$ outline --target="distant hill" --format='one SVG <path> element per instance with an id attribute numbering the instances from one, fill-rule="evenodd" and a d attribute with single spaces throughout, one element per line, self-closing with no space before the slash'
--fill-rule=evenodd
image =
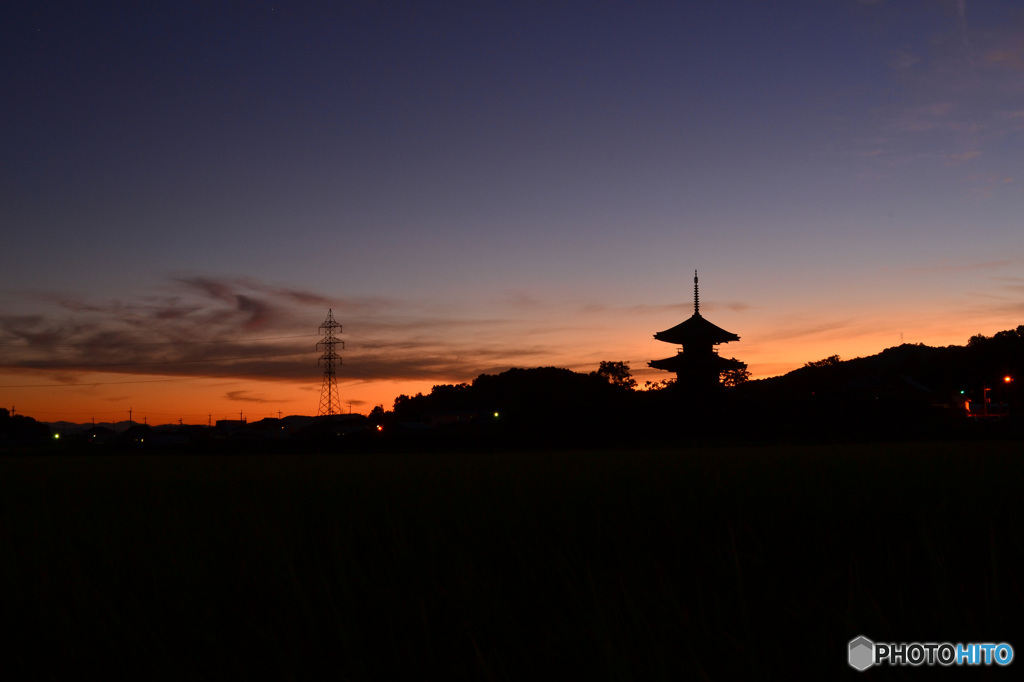
<path id="1" fill-rule="evenodd" d="M 13 445 L 14 446 L 31 445 L 41 442 L 45 442 L 49 437 L 49 430 L 47 426 L 30 417 L 23 415 L 11 415 L 7 409 L 0 407 L 0 447 Z"/>
<path id="2" fill-rule="evenodd" d="M 966 346 L 929 347 L 923 344 L 905 344 L 887 349 L 875 355 L 843 361 L 836 356 L 813 362 L 782 376 L 750 382 L 749 389 L 806 393 L 810 392 L 830 394 L 869 394 L 873 391 L 926 394 L 943 401 L 979 398 L 983 388 L 1012 398 L 1020 390 L 1016 383 L 1024 379 L 1024 325 L 1014 330 L 1000 332 L 991 337 L 977 336 L 971 338 Z"/>
<path id="3" fill-rule="evenodd" d="M 793 440 L 936 439 L 966 437 L 974 435 L 1017 438 L 1024 432 L 1024 415 L 1020 409 L 1024 375 L 1024 326 L 989 337 L 973 336 L 965 346 L 932 347 L 921 344 L 904 344 L 867 357 L 844 360 L 836 356 L 814 361 L 783 376 L 747 382 L 728 397 L 731 410 L 756 437 Z M 985 419 L 984 430 L 978 422 Z"/>
<path id="4" fill-rule="evenodd" d="M 134 422 L 130 423 L 127 419 L 123 421 L 112 423 L 111 422 L 85 423 L 77 423 L 65 421 L 50 422 L 46 422 L 52 431 L 67 434 L 74 434 L 83 433 L 95 427 L 107 429 L 119 433 L 126 431 Z"/>

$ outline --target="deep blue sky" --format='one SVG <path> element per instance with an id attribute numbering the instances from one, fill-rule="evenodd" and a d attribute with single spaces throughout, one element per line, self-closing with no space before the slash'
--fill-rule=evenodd
<path id="1" fill-rule="evenodd" d="M 315 353 L 306 351 L 329 307 L 346 327 L 345 388 L 356 406 L 392 400 L 394 394 L 518 365 L 593 369 L 601 359 L 628 360 L 635 370 L 674 351 L 650 336 L 690 315 L 692 269 L 701 269 L 704 315 L 742 338 L 721 352 L 748 361 L 756 377 L 775 374 L 830 354 L 866 355 L 903 341 L 943 345 L 1017 326 L 1023 318 L 1024 8 L 1015 2 L 821 0 L 817 2 L 626 3 L 21 3 L 0 13 L 0 225 L 0 343 L 5 357 L 0 396 L 42 412 L 57 403 L 150 400 L 137 376 L 176 379 L 154 385 L 212 409 L 312 412 L 320 386 Z M 253 355 L 275 356 L 240 365 L 222 359 Z M 640 381 L 667 375 L 647 369 Z"/>

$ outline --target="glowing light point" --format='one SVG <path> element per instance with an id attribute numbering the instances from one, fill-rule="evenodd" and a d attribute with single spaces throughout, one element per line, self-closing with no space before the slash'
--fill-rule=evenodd
<path id="1" fill-rule="evenodd" d="M 1003 381 L 1004 379 L 1004 383 L 1011 383 L 1013 379 L 1012 378 L 1011 376 L 1007 375 L 1008 376 L 1004 376 Z"/>

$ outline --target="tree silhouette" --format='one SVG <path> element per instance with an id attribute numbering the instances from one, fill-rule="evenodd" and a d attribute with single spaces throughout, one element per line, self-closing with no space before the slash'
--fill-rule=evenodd
<path id="1" fill-rule="evenodd" d="M 745 363 L 743 367 L 727 370 L 722 373 L 721 378 L 722 384 L 727 387 L 734 387 L 746 382 L 750 379 L 750 373 Z"/>
<path id="2" fill-rule="evenodd" d="M 839 355 L 832 355 L 820 360 L 807 362 L 804 366 L 806 368 L 810 368 L 814 369 L 818 368 L 822 368 L 841 365 L 842 361 Z"/>
<path id="3" fill-rule="evenodd" d="M 665 389 L 671 387 L 676 383 L 676 378 L 664 379 L 654 382 L 649 380 L 645 382 L 643 391 L 656 391 Z"/>
<path id="4" fill-rule="evenodd" d="M 636 388 L 637 384 L 636 380 L 632 377 L 629 365 L 621 361 L 602 361 L 599 366 L 599 369 L 593 374 L 606 380 L 612 385 L 628 390 L 632 390 Z"/>

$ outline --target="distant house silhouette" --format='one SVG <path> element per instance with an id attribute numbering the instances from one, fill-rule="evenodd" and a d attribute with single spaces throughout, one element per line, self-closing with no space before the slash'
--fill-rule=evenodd
<path id="1" fill-rule="evenodd" d="M 247 426 L 246 420 L 242 419 L 237 420 L 229 419 L 224 419 L 215 421 L 215 429 L 217 434 L 222 436 L 240 431 Z"/>
<path id="2" fill-rule="evenodd" d="M 675 372 L 677 376 L 677 385 L 681 388 L 704 391 L 720 387 L 722 373 L 731 370 L 746 369 L 746 364 L 737 360 L 719 356 L 715 348 L 718 344 L 739 340 L 739 336 L 717 326 L 703 318 L 699 311 L 699 293 L 697 272 L 695 270 L 694 283 L 694 314 L 682 323 L 653 335 L 655 339 L 682 346 L 675 356 L 649 362 L 651 368 Z"/>

